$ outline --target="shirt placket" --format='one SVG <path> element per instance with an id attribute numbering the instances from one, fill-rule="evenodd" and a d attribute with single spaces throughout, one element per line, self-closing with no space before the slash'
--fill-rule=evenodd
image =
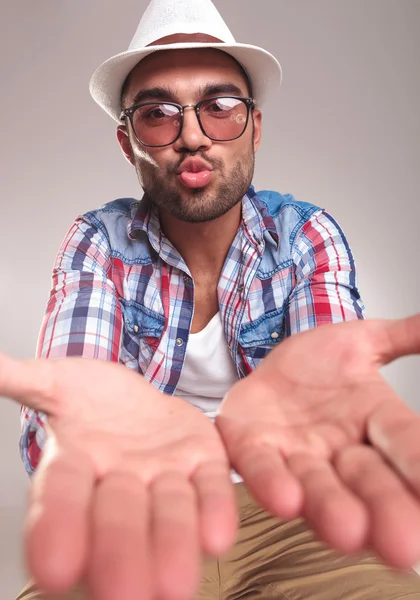
<path id="1" fill-rule="evenodd" d="M 167 238 L 161 235 L 156 249 L 162 261 L 161 274 L 161 292 L 165 318 L 165 328 L 159 345 L 156 354 L 157 371 L 152 374 L 153 365 L 151 365 L 149 376 L 153 376 L 155 383 L 160 390 L 166 393 L 173 394 L 176 389 L 185 359 L 189 333 L 193 317 L 194 295 L 194 284 L 187 266 L 175 248 Z"/>
<path id="2" fill-rule="evenodd" d="M 223 302 L 221 304 L 222 319 L 224 324 L 226 339 L 231 352 L 232 358 L 236 366 L 239 377 L 243 377 L 250 371 L 244 363 L 244 359 L 241 355 L 239 347 L 239 334 L 247 303 L 248 294 L 253 281 L 261 261 L 264 247 L 264 242 L 260 239 L 256 237 L 249 238 L 247 235 L 242 235 L 241 243 L 236 246 L 229 258 L 232 265 L 236 263 L 239 267 L 236 272 L 236 276 L 233 276 L 234 271 L 226 273 L 223 278 L 228 284 L 222 293 Z"/>

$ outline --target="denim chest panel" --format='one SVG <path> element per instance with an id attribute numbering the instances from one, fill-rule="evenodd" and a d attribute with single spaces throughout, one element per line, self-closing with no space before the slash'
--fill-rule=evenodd
<path id="1" fill-rule="evenodd" d="M 284 337 L 284 316 L 288 298 L 294 286 L 294 272 L 292 264 L 284 263 L 274 272 L 264 273 L 260 272 L 256 275 L 249 291 L 246 306 L 239 333 L 238 341 L 248 364 L 253 370 L 259 363 Z"/>
<path id="2" fill-rule="evenodd" d="M 128 366 L 137 370 L 145 375 L 150 365 L 151 361 L 157 350 L 162 337 L 165 325 L 165 319 L 163 315 L 150 313 L 142 306 L 134 302 L 127 302 L 123 299 L 120 299 L 123 316 L 123 336 L 120 357 L 120 362 Z"/>
<path id="3" fill-rule="evenodd" d="M 120 351 L 120 362 L 126 366 L 145 374 L 158 347 L 165 327 L 165 320 L 161 292 L 161 260 L 148 242 L 146 234 L 142 232 L 134 240 L 128 236 L 127 231 L 131 216 L 130 206 L 135 201 L 131 199 L 123 199 L 110 203 L 89 217 L 93 223 L 107 235 L 111 251 L 109 277 L 113 282 L 122 313 L 122 341 Z"/>
<path id="4" fill-rule="evenodd" d="M 295 273 L 292 252 L 296 236 L 312 214 L 321 209 L 313 205 L 295 201 L 292 196 L 284 196 L 275 192 L 258 192 L 259 198 L 266 204 L 276 226 L 279 236 L 278 248 L 267 232 L 265 238 L 265 250 L 255 277 L 248 292 L 247 303 L 240 329 L 238 339 L 239 344 L 242 349 L 243 357 L 250 369 L 255 369 L 264 357 L 285 338 L 285 319 L 287 315 L 288 299 L 296 284 Z"/>

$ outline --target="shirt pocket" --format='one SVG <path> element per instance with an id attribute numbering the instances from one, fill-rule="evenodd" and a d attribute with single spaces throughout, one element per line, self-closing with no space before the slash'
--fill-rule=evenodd
<path id="1" fill-rule="evenodd" d="M 163 332 L 165 324 L 165 316 L 144 307 L 133 301 L 122 300 L 120 300 L 122 306 L 124 327 L 123 334 L 123 339 L 120 359 L 125 365 L 138 370 L 144 375 L 159 345 Z"/>
<path id="2" fill-rule="evenodd" d="M 293 266 L 289 261 L 285 261 L 274 269 L 266 262 L 261 265 L 251 285 L 247 298 L 247 303 L 245 313 L 245 318 L 247 323 L 258 321 L 264 312 L 267 315 L 274 315 L 274 320 L 279 310 L 282 310 L 296 284 L 296 281 Z"/>
<path id="3" fill-rule="evenodd" d="M 262 315 L 253 321 L 242 325 L 239 336 L 239 344 L 246 359 L 249 365 L 252 369 L 256 368 L 263 358 L 283 340 L 285 336 L 284 327 L 284 311 L 283 307 L 279 309 Z"/>

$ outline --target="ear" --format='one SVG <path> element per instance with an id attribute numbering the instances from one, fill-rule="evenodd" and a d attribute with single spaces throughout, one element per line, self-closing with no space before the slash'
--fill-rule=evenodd
<path id="1" fill-rule="evenodd" d="M 261 142 L 262 132 L 262 114 L 260 110 L 254 109 L 252 115 L 254 127 L 254 152 L 258 152 L 257 151 Z"/>
<path id="2" fill-rule="evenodd" d="M 130 163 L 130 164 L 134 165 L 134 161 L 132 149 L 128 133 L 126 127 L 123 125 L 119 125 L 116 132 L 118 141 L 120 145 L 122 151 L 125 157 Z"/>

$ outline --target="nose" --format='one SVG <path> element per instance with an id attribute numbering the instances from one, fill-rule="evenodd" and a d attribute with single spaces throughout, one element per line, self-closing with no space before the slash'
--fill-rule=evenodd
<path id="1" fill-rule="evenodd" d="M 202 132 L 194 106 L 186 105 L 188 106 L 184 106 L 184 114 L 183 127 L 180 136 L 173 146 L 179 152 L 186 150 L 190 152 L 196 151 L 200 149 L 202 150 L 206 150 L 211 147 L 212 141 Z"/>

